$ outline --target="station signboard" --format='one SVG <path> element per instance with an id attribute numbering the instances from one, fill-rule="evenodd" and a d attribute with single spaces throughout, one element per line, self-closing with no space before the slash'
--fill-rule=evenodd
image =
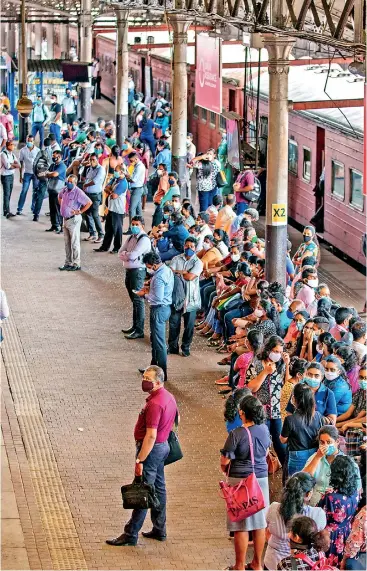
<path id="1" fill-rule="evenodd" d="M 195 101 L 196 105 L 218 114 L 222 114 L 222 81 L 221 58 L 221 39 L 200 34 L 196 37 L 196 66 L 195 89 Z"/>

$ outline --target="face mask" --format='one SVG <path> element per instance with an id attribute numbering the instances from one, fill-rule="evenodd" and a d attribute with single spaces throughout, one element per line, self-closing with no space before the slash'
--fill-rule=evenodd
<path id="1" fill-rule="evenodd" d="M 78 129 L 78 125 L 73 125 L 72 129 L 74 130 L 72 131 L 77 131 Z"/>
<path id="2" fill-rule="evenodd" d="M 119 179 L 120 177 L 120 172 L 118 171 L 114 171 L 114 177 L 115 179 Z"/>
<path id="3" fill-rule="evenodd" d="M 121 147 L 122 150 L 127 150 L 128 149 L 128 145 L 127 144 L 123 144 Z"/>
<path id="4" fill-rule="evenodd" d="M 270 352 L 269 357 L 271 360 L 271 361 L 276 363 L 277 362 L 281 359 L 282 355 L 281 353 Z"/>
<path id="5" fill-rule="evenodd" d="M 67 92 L 66 97 L 70 98 L 72 96 L 70 95 L 72 94 L 68 93 Z"/>
<path id="6" fill-rule="evenodd" d="M 240 259 L 240 254 L 233 254 L 232 253 L 231 258 L 233 262 L 238 262 Z"/>
<path id="7" fill-rule="evenodd" d="M 293 319 L 294 315 L 294 314 L 291 310 L 287 310 L 286 314 L 289 319 Z"/>
<path id="8" fill-rule="evenodd" d="M 309 279 L 308 281 L 308 285 L 313 288 L 314 288 L 318 287 L 318 283 L 319 283 L 317 278 L 313 279 Z"/>
<path id="9" fill-rule="evenodd" d="M 102 149 L 95 149 L 95 154 L 97 155 L 101 155 L 102 153 Z"/>
<path id="10" fill-rule="evenodd" d="M 163 170 L 160 169 L 158 170 L 157 171 L 158 176 L 162 176 L 163 174 Z"/>
<path id="11" fill-rule="evenodd" d="M 173 208 L 177 211 L 180 210 L 181 206 L 182 205 L 178 202 L 172 202 L 172 204 Z"/>
<path id="12" fill-rule="evenodd" d="M 136 226 L 131 226 L 131 233 L 134 235 L 136 235 L 140 233 L 140 227 Z"/>
<path id="13" fill-rule="evenodd" d="M 166 220 L 168 220 L 170 216 L 169 214 L 163 214 L 163 218 Z"/>
<path id="14" fill-rule="evenodd" d="M 361 389 L 366 390 L 367 390 L 367 379 L 359 379 L 359 385 Z"/>
<path id="15" fill-rule="evenodd" d="M 37 101 L 37 105 L 40 106 L 41 106 L 42 102 L 43 101 Z"/>
<path id="16" fill-rule="evenodd" d="M 151 392 L 154 387 L 154 386 L 153 382 L 145 380 L 142 380 L 142 388 L 143 392 Z"/>
<path id="17" fill-rule="evenodd" d="M 66 185 L 69 190 L 72 190 L 74 187 L 74 183 L 70 182 L 67 182 Z"/>
<path id="18" fill-rule="evenodd" d="M 329 445 L 326 452 L 326 456 L 334 455 L 335 454 L 337 450 L 336 446 L 332 444 L 333 445 Z"/>
<path id="19" fill-rule="evenodd" d="M 262 317 L 263 315 L 263 310 L 259 309 L 255 309 L 254 312 L 253 312 L 256 317 Z"/>
<path id="20" fill-rule="evenodd" d="M 208 243 L 204 242 L 203 245 L 203 249 L 207 251 L 208 250 L 212 247 L 212 245 Z"/>
<path id="21" fill-rule="evenodd" d="M 33 146 L 33 142 L 29 142 L 29 140 L 26 144 L 26 145 L 28 148 L 32 148 Z"/>
<path id="22" fill-rule="evenodd" d="M 313 333 L 313 339 L 314 341 L 318 340 L 319 336 L 319 334 Z"/>
<path id="23" fill-rule="evenodd" d="M 312 388 L 316 388 L 319 386 L 320 382 L 319 380 L 307 377 L 303 377 L 303 382 L 308 385 L 308 386 Z"/>
<path id="24" fill-rule="evenodd" d="M 176 182 L 175 179 L 169 179 L 169 181 L 168 181 L 170 186 L 174 186 Z"/>
<path id="25" fill-rule="evenodd" d="M 184 252 L 187 257 L 192 257 L 195 253 L 195 251 L 191 248 L 186 248 L 185 247 Z"/>
<path id="26" fill-rule="evenodd" d="M 317 343 L 316 348 L 317 352 L 319 353 L 323 353 L 323 350 L 322 345 L 318 344 Z"/>
<path id="27" fill-rule="evenodd" d="M 311 236 L 307 236 L 303 235 L 303 239 L 305 243 L 306 241 L 306 243 L 312 240 L 312 237 Z"/>
<path id="28" fill-rule="evenodd" d="M 56 157 L 53 159 L 56 164 L 60 162 L 60 157 Z"/>
<path id="29" fill-rule="evenodd" d="M 296 322 L 296 326 L 298 330 L 298 331 L 302 331 L 303 327 L 304 327 L 304 323 L 302 322 L 298 322 L 300 321 Z"/>
<path id="30" fill-rule="evenodd" d="M 331 381 L 334 380 L 339 377 L 339 372 L 333 372 L 325 371 L 325 375 L 326 379 Z"/>

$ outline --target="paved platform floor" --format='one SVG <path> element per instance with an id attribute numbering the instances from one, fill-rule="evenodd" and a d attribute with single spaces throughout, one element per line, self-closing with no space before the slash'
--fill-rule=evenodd
<path id="1" fill-rule="evenodd" d="M 226 538 L 224 502 L 218 496 L 219 451 L 226 437 L 223 419 L 223 400 L 212 383 L 224 369 L 216 365 L 217 355 L 202 339 L 195 338 L 191 359 L 169 356 L 169 389 L 175 394 L 181 413 L 180 435 L 185 455 L 184 460 L 167 468 L 168 508 L 168 542 L 159 544 L 142 538 L 136 548 L 115 548 L 104 545 L 105 538 L 118 535 L 127 516 L 121 505 L 120 486 L 132 480 L 134 465 L 133 427 L 144 400 L 136 367 L 148 365 L 150 358 L 148 334 L 144 340 L 126 341 L 119 330 L 131 324 L 131 306 L 123 284 L 123 268 L 117 257 L 110 254 L 95 254 L 91 243 L 82 244 L 82 272 L 60 273 L 57 267 L 64 262 L 64 237 L 43 232 L 49 225 L 49 219 L 42 215 L 39 223 L 32 222 L 28 202 L 24 216 L 2 221 L 2 288 L 6 291 L 12 316 L 4 326 L 2 385 L 3 408 L 2 425 L 5 446 L 2 446 L 3 492 L 3 569 L 222 569 L 233 562 L 233 544 Z M 363 305 L 359 285 L 365 278 L 323 251 L 332 280 L 333 295 L 340 300 Z M 339 267 L 350 275 L 349 286 L 356 286 L 356 293 L 336 280 Z M 14 193 L 14 206 L 19 193 L 18 184 Z M 291 229 L 295 244 L 300 237 Z M 148 518 L 143 529 L 151 529 Z M 271 485 L 279 491 L 276 479 Z"/>

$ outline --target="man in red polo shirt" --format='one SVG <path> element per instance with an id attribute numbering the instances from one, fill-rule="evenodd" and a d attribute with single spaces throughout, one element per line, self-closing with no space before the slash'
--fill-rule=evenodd
<path id="1" fill-rule="evenodd" d="M 164 386 L 164 371 L 159 367 L 153 365 L 144 370 L 142 382 L 142 390 L 149 393 L 144 407 L 140 413 L 134 431 L 137 451 L 135 469 L 135 476 L 143 476 L 144 482 L 155 485 L 155 490 L 160 502 L 159 508 L 151 510 L 151 517 L 153 528 L 151 532 L 143 532 L 144 537 L 162 541 L 166 541 L 166 492 L 164 470 L 164 462 L 169 453 L 169 446 L 167 440 L 178 413 L 176 401 L 172 394 L 167 391 Z M 125 526 L 124 531 L 119 537 L 106 541 L 107 544 L 115 546 L 136 546 L 138 539 L 138 534 L 145 520 L 147 510 L 135 509 L 132 513 L 131 518 Z"/>

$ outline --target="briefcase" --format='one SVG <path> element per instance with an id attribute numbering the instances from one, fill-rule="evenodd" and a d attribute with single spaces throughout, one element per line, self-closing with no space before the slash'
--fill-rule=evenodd
<path id="1" fill-rule="evenodd" d="M 148 484 L 144 482 L 142 476 L 139 477 L 135 477 L 134 481 L 130 484 L 121 486 L 121 491 L 124 509 L 142 509 L 159 508 L 160 503 L 155 491 L 154 485 Z"/>

